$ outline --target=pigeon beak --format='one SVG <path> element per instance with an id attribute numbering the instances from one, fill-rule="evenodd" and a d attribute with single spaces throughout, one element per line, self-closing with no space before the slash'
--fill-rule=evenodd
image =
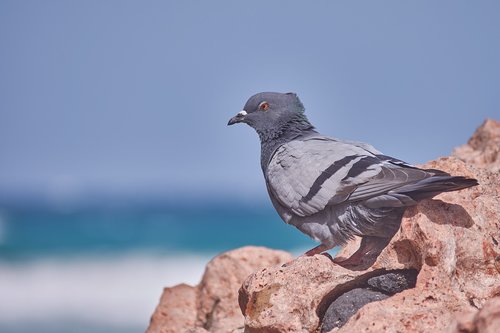
<path id="1" fill-rule="evenodd" d="M 248 113 L 244 110 L 242 110 L 235 116 L 230 119 L 227 125 L 232 125 L 243 121 L 243 120 L 247 114 Z"/>

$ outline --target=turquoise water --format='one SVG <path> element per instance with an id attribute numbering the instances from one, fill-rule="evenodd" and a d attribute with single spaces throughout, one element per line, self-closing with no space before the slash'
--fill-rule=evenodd
<path id="1" fill-rule="evenodd" d="M 200 279 L 207 261 L 218 253 L 246 245 L 256 245 L 291 251 L 297 254 L 316 244 L 292 227 L 283 223 L 272 207 L 224 203 L 217 205 L 169 205 L 150 207 L 125 207 L 111 209 L 91 208 L 63 211 L 39 207 L 4 208 L 0 210 L 0 332 L 72 332 L 144 332 L 163 287 L 183 282 L 196 284 Z"/>
<path id="2" fill-rule="evenodd" d="M 305 236 L 296 231 L 293 227 L 285 225 L 274 211 L 268 207 L 253 209 L 243 207 L 235 208 L 207 208 L 196 207 L 192 208 L 164 208 L 108 210 L 84 210 L 73 212 L 61 212 L 41 209 L 31 210 L 3 210 L 0 214 L 0 260 L 26 260 L 46 256 L 70 256 L 97 253 L 107 253 L 111 254 L 138 251 L 148 251 L 165 254 L 179 252 L 204 253 L 215 253 L 246 245 L 257 245 L 292 250 L 312 244 Z"/>

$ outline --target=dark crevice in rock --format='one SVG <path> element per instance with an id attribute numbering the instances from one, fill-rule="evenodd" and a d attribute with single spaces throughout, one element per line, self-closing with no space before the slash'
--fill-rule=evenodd
<path id="1" fill-rule="evenodd" d="M 338 286 L 327 295 L 320 304 L 317 311 L 319 317 L 322 318 L 320 329 L 321 333 L 327 332 L 334 328 L 343 326 L 348 320 L 352 316 L 363 306 L 369 303 L 382 300 L 402 291 L 408 289 L 415 287 L 418 271 L 414 269 L 396 270 L 389 271 L 381 270 L 373 271 L 358 277 L 347 283 Z"/>
<path id="2" fill-rule="evenodd" d="M 212 306 L 212 307 L 210 312 L 206 314 L 205 323 L 204 321 L 203 328 L 206 328 L 204 329 L 209 330 L 211 327 L 213 323 L 214 318 L 214 314 L 215 310 L 220 302 L 220 299 L 216 299 Z"/>

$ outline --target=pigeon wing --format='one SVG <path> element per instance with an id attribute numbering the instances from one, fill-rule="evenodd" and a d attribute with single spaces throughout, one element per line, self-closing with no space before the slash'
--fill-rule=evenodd
<path id="1" fill-rule="evenodd" d="M 376 156 L 362 147 L 332 139 L 324 138 L 311 138 L 306 140 L 296 140 L 280 146 L 274 154 L 266 170 L 266 178 L 271 195 L 295 214 L 301 216 L 306 216 L 314 214 L 324 209 L 329 204 L 344 202 L 358 185 L 367 179 L 376 176 L 380 171 L 380 167 L 376 164 L 369 161 L 377 161 Z M 353 167 L 361 164 L 366 165 L 363 170 Z M 352 178 L 354 169 L 358 177 Z"/>
<path id="2" fill-rule="evenodd" d="M 345 202 L 354 202 L 372 199 L 374 206 L 402 206 L 414 203 L 411 198 L 395 195 L 383 196 L 388 192 L 436 174 L 411 166 L 402 161 L 383 155 L 372 147 L 361 143 L 349 142 L 323 137 L 316 137 L 300 141 L 296 140 L 280 146 L 273 156 L 266 171 L 266 178 L 270 194 L 285 207 L 298 216 L 308 216 L 319 212 L 329 205 L 333 205 Z"/>

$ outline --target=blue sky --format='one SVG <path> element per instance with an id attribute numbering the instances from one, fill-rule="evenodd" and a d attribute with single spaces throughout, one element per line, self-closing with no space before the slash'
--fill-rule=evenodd
<path id="1" fill-rule="evenodd" d="M 257 137 L 249 127 L 241 126 L 226 127 L 227 120 L 240 110 L 249 96 L 260 91 L 296 92 L 301 97 L 310 120 L 323 133 L 338 137 L 369 142 L 385 153 L 413 163 L 419 163 L 449 154 L 452 148 L 465 142 L 486 117 L 500 119 L 500 2 L 491 1 L 184 1 L 14 1 L 2 0 L 0 6 L 0 187 L 6 193 L 45 193 L 56 198 L 76 196 L 89 190 L 113 193 L 161 193 L 173 196 L 229 196 L 246 200 L 267 200 L 259 163 L 260 148 Z"/>

